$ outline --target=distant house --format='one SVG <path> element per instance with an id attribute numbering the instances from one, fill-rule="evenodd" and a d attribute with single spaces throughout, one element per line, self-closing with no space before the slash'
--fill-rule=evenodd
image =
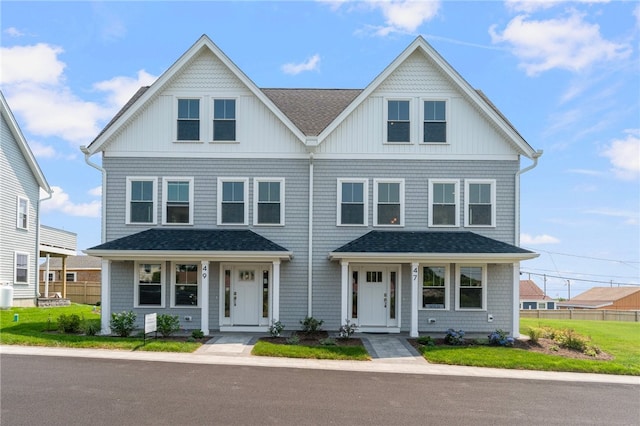
<path id="1" fill-rule="evenodd" d="M 72 233 L 40 225 L 40 203 L 50 198 L 52 191 L 35 159 L 2 93 L 0 92 L 0 223 L 0 285 L 12 286 L 12 306 L 35 306 L 38 287 L 38 256 L 61 256 L 74 255 L 76 248 L 76 236 Z M 46 196 L 41 199 L 41 190 Z"/>
<path id="2" fill-rule="evenodd" d="M 640 310 L 640 288 L 636 287 L 594 287 L 567 301 L 557 303 L 560 309 L 596 309 L 619 310 Z"/>
<path id="3" fill-rule="evenodd" d="M 63 295 L 75 303 L 82 303 L 95 304 L 100 299 L 101 265 L 101 259 L 96 257 L 95 256 L 69 256 L 66 260 L 66 267 L 63 263 L 61 258 L 51 258 L 48 267 L 46 261 L 40 264 L 40 293 L 54 296 Z"/>
<path id="4" fill-rule="evenodd" d="M 542 310 L 551 309 L 549 310 L 557 309 L 557 302 L 550 297 L 545 295 L 543 291 L 538 287 L 534 281 L 530 280 L 520 280 L 520 310 L 529 310 L 538 309 Z"/>

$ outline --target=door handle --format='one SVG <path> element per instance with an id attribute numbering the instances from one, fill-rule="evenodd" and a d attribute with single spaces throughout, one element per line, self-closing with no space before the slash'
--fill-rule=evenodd
<path id="1" fill-rule="evenodd" d="M 234 291 L 234 295 L 233 299 L 234 303 L 234 307 L 236 306 L 237 296 L 237 292 Z"/>
<path id="2" fill-rule="evenodd" d="M 387 293 L 384 293 L 384 306 L 386 309 L 387 305 Z"/>

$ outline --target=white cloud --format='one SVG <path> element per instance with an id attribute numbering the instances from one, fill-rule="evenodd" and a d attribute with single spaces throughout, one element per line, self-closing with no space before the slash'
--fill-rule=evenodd
<path id="1" fill-rule="evenodd" d="M 617 178 L 624 180 L 632 180 L 640 178 L 640 130 L 630 130 L 625 138 L 612 141 L 610 145 L 603 151 L 602 155 L 608 157 L 613 167 L 612 171 Z"/>
<path id="2" fill-rule="evenodd" d="M 529 234 L 523 233 L 520 236 L 520 241 L 521 245 L 534 245 L 553 244 L 557 244 L 561 242 L 558 238 L 545 234 L 534 236 Z"/>
<path id="3" fill-rule="evenodd" d="M 28 46 L 15 46 L 7 48 L 0 48 L 0 55 L 3 59 L 0 62 L 0 73 L 3 85 L 25 82 L 40 84 L 58 84 L 63 74 L 64 69 L 66 65 L 58 59 L 58 55 L 64 52 L 62 48 L 42 43 Z"/>
<path id="4" fill-rule="evenodd" d="M 126 104 L 136 91 L 142 86 L 147 86 L 152 84 L 157 77 L 150 74 L 143 70 L 137 72 L 137 78 L 133 78 L 125 76 L 120 76 L 112 78 L 112 79 L 100 82 L 94 84 L 94 88 L 108 94 L 108 102 L 112 105 L 121 107 Z"/>
<path id="5" fill-rule="evenodd" d="M 545 10 L 566 2 L 563 0 L 506 0 L 505 2 L 508 9 L 517 12 L 525 12 L 529 13 L 541 10 Z M 611 0 L 572 0 L 576 3 L 607 3 Z"/>
<path id="6" fill-rule="evenodd" d="M 317 70 L 320 62 L 320 56 L 317 54 L 315 54 L 305 62 L 296 64 L 297 63 L 290 63 L 284 64 L 281 68 L 284 73 L 292 75 L 296 75 L 302 72 L 306 71 L 310 71 Z"/>
<path id="7" fill-rule="evenodd" d="M 21 37 L 26 35 L 25 33 L 14 27 L 9 27 L 2 32 L 10 37 Z"/>
<path id="8" fill-rule="evenodd" d="M 97 200 L 87 203 L 81 203 L 77 204 L 70 201 L 69 195 L 60 187 L 56 186 L 52 186 L 53 194 L 52 198 L 41 203 L 41 209 L 43 213 L 58 211 L 70 216 L 87 217 L 99 217 L 101 213 L 101 202 Z"/>
<path id="9" fill-rule="evenodd" d="M 638 4 L 634 10 L 633 13 L 636 19 L 636 27 L 640 28 L 640 4 Z"/>
<path id="10" fill-rule="evenodd" d="M 612 61 L 624 59 L 631 55 L 632 49 L 630 45 L 611 42 L 602 37 L 599 25 L 586 22 L 583 15 L 575 11 L 571 11 L 568 17 L 544 20 L 533 20 L 527 15 L 518 15 L 509 22 L 502 33 L 498 32 L 494 24 L 489 30 L 493 43 L 506 43 L 510 45 L 514 54 L 520 59 L 520 67 L 529 75 L 533 76 L 552 69 L 558 68 L 575 72 L 583 70 L 600 61 Z"/>
<path id="11" fill-rule="evenodd" d="M 93 189 L 89 190 L 89 194 L 95 196 L 101 196 L 102 194 L 102 186 L 97 186 L 99 187 L 91 188 Z"/>

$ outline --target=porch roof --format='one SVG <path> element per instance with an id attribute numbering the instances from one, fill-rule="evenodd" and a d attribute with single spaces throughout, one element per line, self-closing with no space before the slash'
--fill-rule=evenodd
<path id="1" fill-rule="evenodd" d="M 538 254 L 522 248 L 470 232 L 466 231 L 434 232 L 426 231 L 371 231 L 366 234 L 329 253 L 329 258 L 333 260 L 345 259 L 379 261 L 385 258 L 393 260 L 419 261 L 436 260 L 512 262 L 535 258 Z"/>
<path id="2" fill-rule="evenodd" d="M 154 228 L 107 242 L 83 251 L 89 255 L 111 259 L 152 258 L 164 257 L 181 258 L 211 258 L 231 260 L 236 259 L 281 259 L 288 260 L 292 258 L 292 252 L 268 239 L 248 230 L 204 229 L 159 229 Z"/>

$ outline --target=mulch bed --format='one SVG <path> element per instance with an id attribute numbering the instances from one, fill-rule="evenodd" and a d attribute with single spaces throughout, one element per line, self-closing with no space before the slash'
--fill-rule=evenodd
<path id="1" fill-rule="evenodd" d="M 328 332 L 324 331 L 313 332 L 315 333 L 296 332 L 292 333 L 299 337 L 299 345 L 312 346 L 323 346 L 320 340 L 327 339 L 329 336 Z M 337 346 L 363 346 L 361 339 L 357 338 L 350 338 L 346 339 L 340 338 L 334 338 L 335 344 Z M 286 345 L 289 337 L 261 337 L 259 340 L 275 344 L 281 344 Z"/>

